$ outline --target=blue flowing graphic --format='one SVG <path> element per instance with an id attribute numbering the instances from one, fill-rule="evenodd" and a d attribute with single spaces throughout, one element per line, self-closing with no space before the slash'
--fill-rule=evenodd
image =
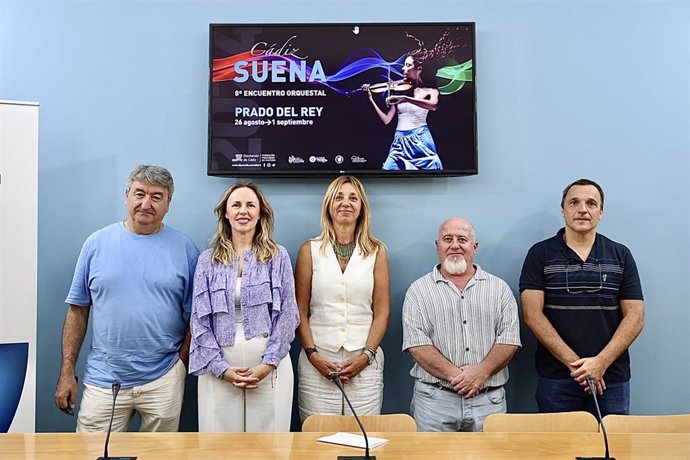
<path id="1" fill-rule="evenodd" d="M 365 49 L 349 56 L 337 71 L 330 75 L 325 75 L 326 81 L 317 79 L 310 84 L 320 84 L 328 87 L 341 94 L 347 94 L 349 91 L 333 84 L 333 82 L 344 82 L 354 76 L 375 69 L 380 69 L 380 73 L 374 76 L 382 81 L 387 81 L 389 69 L 392 79 L 397 79 L 402 77 L 401 69 L 407 54 L 401 55 L 397 60 L 390 62 L 385 60 L 375 51 L 371 49 Z M 233 68 L 239 61 L 262 63 L 267 62 L 270 67 L 261 67 L 260 75 L 264 76 L 273 66 L 285 73 L 290 73 L 291 65 L 304 70 L 304 80 L 312 80 L 314 72 L 313 68 L 305 63 L 303 68 L 303 61 L 292 56 L 272 55 L 248 56 L 246 52 L 214 61 L 214 81 L 224 81 L 237 79 L 237 71 Z"/>
<path id="2" fill-rule="evenodd" d="M 387 61 L 372 49 L 364 49 L 348 57 L 340 67 L 331 75 L 321 75 L 326 78 L 324 82 L 319 76 L 314 74 L 314 68 L 293 56 L 267 54 L 254 56 L 246 52 L 223 58 L 214 60 L 213 77 L 214 82 L 237 80 L 238 71 L 234 66 L 241 62 L 247 63 L 252 62 L 257 66 L 263 64 L 254 76 L 256 82 L 262 82 L 267 79 L 272 67 L 284 73 L 291 74 L 293 68 L 299 75 L 299 79 L 305 81 L 312 80 L 310 84 L 319 84 L 327 87 L 340 94 L 347 95 L 357 88 L 344 89 L 342 84 L 351 78 L 365 72 L 376 70 L 370 83 L 379 83 L 402 78 L 403 74 L 401 70 L 408 53 L 403 54 L 393 61 Z M 470 60 L 458 65 L 444 67 L 438 70 L 436 76 L 447 82 L 439 88 L 441 95 L 451 94 L 461 89 L 466 81 L 472 81 L 472 61 Z M 243 78 L 248 78 L 249 70 L 243 68 L 244 73 Z"/>
<path id="3" fill-rule="evenodd" d="M 371 83 L 383 82 L 387 81 L 389 69 L 391 79 L 395 80 L 404 76 L 400 70 L 408 54 L 401 55 L 397 60 L 390 62 L 385 60 L 375 51 L 371 49 L 365 49 L 357 54 L 350 56 L 340 68 L 334 74 L 327 76 L 328 83 L 345 81 L 354 76 L 373 69 L 381 70 L 374 76 L 380 80 Z M 351 92 L 327 83 L 322 83 L 340 94 L 346 94 Z"/>
<path id="4" fill-rule="evenodd" d="M 389 62 L 384 59 L 375 51 L 371 49 L 366 49 L 357 54 L 350 57 L 345 62 L 335 73 L 327 76 L 327 82 L 318 82 L 341 94 L 347 94 L 351 91 L 335 86 L 332 82 L 343 82 L 354 76 L 373 69 L 380 69 L 379 73 L 374 77 L 379 79 L 371 83 L 384 82 L 390 77 L 393 81 L 403 77 L 401 69 L 408 54 L 404 54 L 394 61 Z M 448 95 L 461 90 L 465 83 L 472 80 L 472 59 L 463 63 L 438 69 L 436 76 L 447 83 L 439 87 L 440 95 Z"/>

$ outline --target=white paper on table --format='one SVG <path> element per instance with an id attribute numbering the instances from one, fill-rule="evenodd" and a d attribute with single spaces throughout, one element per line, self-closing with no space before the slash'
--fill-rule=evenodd
<path id="1" fill-rule="evenodd" d="M 323 437 L 317 439 L 318 442 L 322 442 L 360 448 L 364 449 L 366 446 L 364 436 L 359 434 L 347 433 L 340 432 L 335 434 Z M 390 441 L 387 439 L 368 436 L 370 450 L 388 442 Z"/>

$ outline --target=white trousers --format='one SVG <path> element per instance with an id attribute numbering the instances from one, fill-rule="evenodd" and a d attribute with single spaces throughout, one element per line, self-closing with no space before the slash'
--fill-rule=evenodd
<path id="1" fill-rule="evenodd" d="M 141 417 L 140 432 L 177 432 L 179 428 L 179 422 L 185 386 L 186 369 L 182 361 L 178 360 L 171 370 L 157 379 L 144 385 L 130 388 L 122 388 L 118 394 L 114 413 L 112 431 L 126 431 L 136 411 Z M 111 416 L 113 397 L 112 388 L 105 388 L 84 384 L 84 390 L 80 405 L 77 423 L 77 432 L 107 432 Z"/>
<path id="2" fill-rule="evenodd" d="M 200 432 L 290 432 L 290 427 L 294 382 L 294 378 L 290 356 L 288 354 L 280 363 L 277 369 L 259 382 L 258 388 L 246 390 L 234 387 L 230 382 L 220 380 L 212 374 L 205 374 L 198 378 L 198 412 Z M 222 348 L 225 358 L 231 367 L 254 367 L 260 364 L 268 341 L 268 337 L 259 336 L 247 341 L 244 337 L 243 325 L 239 322 L 236 329 L 235 346 Z"/>
<path id="3" fill-rule="evenodd" d="M 317 414 L 331 414 L 350 415 L 351 411 L 340 391 L 333 382 L 320 374 L 312 365 L 302 350 L 299 357 L 298 368 L 299 381 L 298 386 L 298 403 L 301 423 L 310 415 Z M 378 415 L 381 411 L 383 396 L 383 380 L 384 354 L 380 346 L 377 351 L 376 362 L 370 365 L 344 385 L 345 392 L 358 415 Z M 363 350 L 358 350 L 350 352 L 342 348 L 336 353 L 318 348 L 319 354 L 334 363 L 341 363 L 352 357 L 360 355 Z"/>

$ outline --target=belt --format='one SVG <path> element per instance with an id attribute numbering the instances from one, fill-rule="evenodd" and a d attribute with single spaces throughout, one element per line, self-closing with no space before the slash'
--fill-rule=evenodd
<path id="1" fill-rule="evenodd" d="M 500 389 L 503 386 L 488 386 L 490 387 L 485 387 L 481 389 L 478 393 L 478 394 L 482 394 L 488 392 Z M 457 394 L 457 392 L 452 388 L 446 387 L 439 383 L 437 383 L 434 385 L 443 390 L 451 392 L 455 394 Z"/>

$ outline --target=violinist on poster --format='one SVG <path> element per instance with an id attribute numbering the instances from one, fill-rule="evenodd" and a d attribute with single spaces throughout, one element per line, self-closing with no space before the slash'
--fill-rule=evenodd
<path id="1" fill-rule="evenodd" d="M 373 93 L 377 89 L 365 84 L 363 88 L 368 94 L 370 103 L 383 123 L 388 125 L 397 113 L 397 124 L 392 144 L 389 150 L 388 156 L 383 165 L 382 170 L 442 170 L 443 166 L 437 153 L 437 149 L 427 123 L 427 115 L 429 111 L 436 111 L 439 100 L 439 92 L 435 85 L 433 78 L 428 78 L 428 83 L 422 76 L 423 65 L 410 53 L 404 62 L 403 69 L 404 80 L 396 82 L 390 82 L 387 89 L 386 105 L 387 110 L 383 111 L 374 99 Z"/>
<path id="2" fill-rule="evenodd" d="M 384 124 L 389 124 L 397 113 L 397 124 L 393 140 L 387 158 L 383 164 L 382 170 L 442 170 L 443 166 L 427 122 L 428 111 L 434 111 L 438 108 L 440 94 L 438 88 L 435 74 L 439 63 L 459 46 L 448 31 L 443 34 L 431 49 L 425 48 L 424 42 L 409 34 L 408 37 L 415 39 L 419 46 L 407 55 L 402 68 L 404 80 L 392 81 L 388 77 L 388 82 L 370 85 L 363 85 L 362 90 L 368 94 L 370 102 L 376 113 Z M 386 92 L 385 109 L 381 108 L 374 98 L 373 93 Z"/>

